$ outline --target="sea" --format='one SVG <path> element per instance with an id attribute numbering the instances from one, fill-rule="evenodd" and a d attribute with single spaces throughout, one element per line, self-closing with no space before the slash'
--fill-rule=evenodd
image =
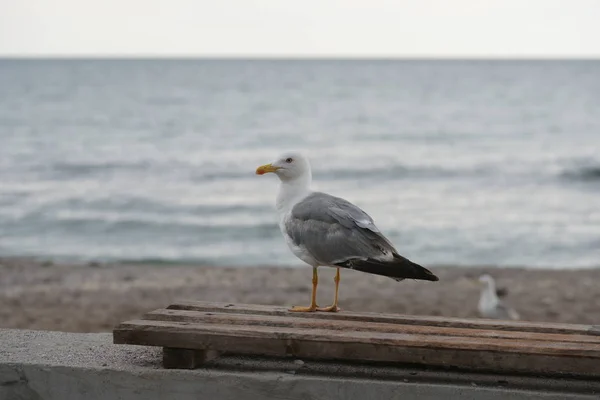
<path id="1" fill-rule="evenodd" d="M 315 188 L 347 199 L 367 211 L 401 254 L 423 265 L 572 268 L 600 268 L 600 61 L 454 60 L 276 60 L 208 59 L 134 60 L 4 59 L 0 61 L 0 257 L 33 257 L 49 260 L 236 266 L 265 265 L 298 266 L 303 264 L 290 253 L 280 233 L 274 204 L 278 183 L 275 175 L 255 176 L 256 167 L 276 159 L 283 151 L 302 151 L 311 159 Z"/>

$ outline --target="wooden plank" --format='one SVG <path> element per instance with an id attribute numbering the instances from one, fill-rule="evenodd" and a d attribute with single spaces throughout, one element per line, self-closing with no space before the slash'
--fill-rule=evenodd
<path id="1" fill-rule="evenodd" d="M 129 340 L 120 343 L 136 344 L 197 349 L 205 349 L 205 346 L 171 346 L 160 343 L 151 343 L 143 336 L 153 330 L 163 331 L 166 335 L 179 331 L 212 333 L 242 340 L 255 337 L 277 339 L 284 338 L 306 340 L 316 340 L 333 343 L 351 344 L 355 342 L 374 343 L 379 345 L 390 346 L 402 345 L 413 347 L 458 348 L 492 351 L 517 352 L 523 354 L 546 354 L 593 358 L 600 359 L 600 345 L 596 344 L 565 342 L 547 342 L 532 340 L 512 340 L 414 334 L 399 333 L 363 332 L 343 332 L 324 329 L 275 327 L 267 326 L 234 326 L 218 324 L 138 320 L 134 320 L 119 325 L 115 330 L 115 337 L 128 338 L 132 337 L 120 334 L 124 332 L 135 332 L 135 340 L 140 340 L 144 342 L 134 342 Z"/>
<path id="2" fill-rule="evenodd" d="M 215 358 L 218 357 L 218 353 L 211 350 L 200 350 L 164 347 L 163 350 L 163 367 L 169 369 L 193 369 L 197 368 L 202 364 Z"/>
<path id="3" fill-rule="evenodd" d="M 238 326 L 156 321 L 132 321 L 119 325 L 114 332 L 115 343 L 121 343 L 222 351 L 238 354 L 272 356 L 290 356 L 313 359 L 394 362 L 458 368 L 473 370 L 503 372 L 521 372 L 535 374 L 569 374 L 600 377 L 600 345 L 581 343 L 542 342 L 529 340 L 513 340 L 370 332 L 343 332 L 319 329 L 254 326 Z"/>
<path id="4" fill-rule="evenodd" d="M 490 329 L 508 331 L 533 332 L 563 334 L 576 334 L 600 336 L 600 326 L 552 323 L 539 323 L 519 321 L 506 321 L 482 319 L 470 319 L 422 316 L 353 312 L 342 311 L 338 313 L 328 313 L 324 312 L 312 313 L 293 313 L 294 316 L 299 318 L 324 319 L 338 321 L 354 321 L 426 326 L 483 329 Z M 278 316 L 288 316 L 293 315 L 286 307 L 225 303 L 186 301 L 180 301 L 167 307 L 166 309 L 211 312 Z"/>
<path id="5" fill-rule="evenodd" d="M 338 331 L 358 331 L 389 333 L 410 333 L 426 335 L 492 338 L 522 340 L 593 343 L 600 344 L 600 336 L 592 336 L 576 334 L 554 334 L 531 332 L 523 332 L 481 329 L 453 328 L 430 326 L 405 325 L 373 322 L 319 319 L 298 318 L 290 313 L 285 316 L 277 316 L 227 313 L 219 313 L 169 309 L 161 309 L 145 314 L 143 318 L 149 320 L 201 323 L 237 326 L 242 325 L 323 329 Z"/>

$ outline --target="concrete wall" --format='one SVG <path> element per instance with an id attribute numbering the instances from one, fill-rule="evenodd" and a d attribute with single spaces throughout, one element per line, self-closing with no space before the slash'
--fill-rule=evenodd
<path id="1" fill-rule="evenodd" d="M 453 399 L 534 399 L 559 400 L 600 398 L 600 383 L 571 380 L 543 379 L 426 371 L 406 368 L 361 366 L 294 360 L 269 360 L 229 357 L 218 359 L 204 368 L 191 371 L 161 369 L 161 349 L 112 344 L 112 336 L 108 334 L 77 334 L 38 331 L 0 330 L 0 400 L 139 400 L 170 399 L 243 400 L 280 399 L 291 400 L 332 399 L 357 400 L 400 399 L 404 400 Z"/>

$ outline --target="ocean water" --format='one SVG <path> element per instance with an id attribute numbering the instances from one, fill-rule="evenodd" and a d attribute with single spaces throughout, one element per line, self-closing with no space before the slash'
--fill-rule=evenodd
<path id="1" fill-rule="evenodd" d="M 289 149 L 303 150 L 311 159 L 316 188 L 346 198 L 365 209 L 396 246 L 400 253 L 424 265 L 441 264 L 548 267 L 600 267 L 600 61 L 410 61 L 78 60 L 1 60 L 0 65 L 0 256 L 33 256 L 50 259 L 192 262 L 219 265 L 302 265 L 288 250 L 278 230 L 274 204 L 278 181 L 274 175 L 255 176 L 255 168 Z"/>

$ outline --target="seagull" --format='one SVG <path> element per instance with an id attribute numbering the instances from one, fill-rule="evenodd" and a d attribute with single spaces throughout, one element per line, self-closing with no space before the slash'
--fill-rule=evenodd
<path id="1" fill-rule="evenodd" d="M 478 311 L 481 317 L 495 319 L 502 319 L 517 320 L 521 318 L 516 311 L 505 304 L 499 299 L 494 279 L 489 274 L 480 275 L 479 282 L 483 285 L 478 305 Z"/>
<path id="2" fill-rule="evenodd" d="M 338 299 L 341 267 L 387 277 L 400 281 L 407 279 L 438 281 L 438 277 L 430 271 L 400 255 L 389 240 L 381 233 L 370 216 L 360 208 L 346 200 L 326 193 L 311 190 L 312 175 L 309 160 L 299 152 L 289 152 L 281 156 L 271 163 L 256 168 L 256 175 L 274 173 L 280 180 L 279 192 L 276 198 L 276 207 L 279 219 L 279 226 L 287 244 L 294 255 L 313 268 L 311 303 L 308 307 L 294 306 L 289 310 L 296 312 L 311 312 L 318 311 L 339 312 Z M 336 267 L 334 300 L 332 305 L 327 307 L 317 307 L 316 294 L 318 282 L 318 270 L 319 266 Z"/>

